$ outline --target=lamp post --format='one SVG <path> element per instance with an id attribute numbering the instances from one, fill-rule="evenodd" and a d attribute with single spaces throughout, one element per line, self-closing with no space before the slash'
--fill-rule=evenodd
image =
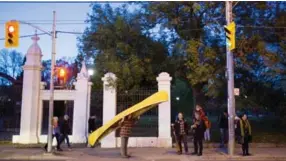
<path id="1" fill-rule="evenodd" d="M 23 21 L 17 21 L 19 22 L 23 24 L 26 24 L 47 34 L 50 36 L 52 36 L 52 51 L 51 66 L 50 91 L 49 111 L 49 122 L 48 137 L 47 144 L 48 142 L 47 152 L 50 153 L 51 153 L 52 147 L 52 136 L 53 128 L 52 124 L 53 112 L 53 107 L 54 89 L 54 83 L 53 85 L 54 77 L 54 67 L 55 63 L 56 45 L 56 13 L 57 12 L 53 11 L 53 29 L 52 33 L 49 32 L 44 30 L 39 27 L 27 22 Z M 14 20 L 16 21 L 18 20 Z"/>

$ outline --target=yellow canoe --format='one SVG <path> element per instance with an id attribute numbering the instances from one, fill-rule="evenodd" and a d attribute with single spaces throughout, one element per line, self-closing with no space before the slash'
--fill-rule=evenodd
<path id="1" fill-rule="evenodd" d="M 147 98 L 141 102 L 129 108 L 128 108 L 117 115 L 112 119 L 104 125 L 89 135 L 88 139 L 88 143 L 92 146 L 93 146 L 98 142 L 104 137 L 110 133 L 118 128 L 119 128 L 119 122 L 125 117 L 129 115 L 132 115 L 133 118 L 135 118 L 141 115 L 147 111 L 153 108 L 160 103 L 168 101 L 168 93 L 164 91 L 160 91 L 156 93 Z"/>

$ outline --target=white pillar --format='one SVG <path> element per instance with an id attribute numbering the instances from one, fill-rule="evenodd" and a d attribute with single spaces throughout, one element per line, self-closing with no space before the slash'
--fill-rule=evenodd
<path id="1" fill-rule="evenodd" d="M 85 63 L 83 61 L 82 66 L 82 68 L 80 72 L 77 77 L 77 82 L 73 83 L 75 84 L 76 96 L 74 102 L 73 121 L 72 141 L 75 143 L 85 143 L 87 140 L 87 121 L 89 116 L 88 112 L 89 112 L 88 100 L 89 102 L 89 87 L 90 85 L 88 77 L 88 73 L 86 69 Z"/>
<path id="2" fill-rule="evenodd" d="M 41 61 L 42 53 L 40 48 L 37 43 L 40 38 L 36 35 L 31 39 L 35 42 L 30 46 L 26 55 L 26 61 L 23 67 L 24 72 L 22 98 L 21 113 L 20 136 L 13 136 L 13 143 L 30 144 L 34 143 L 38 143 L 38 121 L 40 98 L 40 93 L 41 71 Z"/>
<path id="3" fill-rule="evenodd" d="M 116 114 L 116 88 L 111 84 L 115 84 L 116 78 L 115 74 L 111 73 L 106 73 L 102 79 L 103 83 L 103 90 L 104 88 L 103 95 L 103 125 L 105 124 L 113 118 Z M 111 133 L 102 139 L 101 143 L 101 147 L 106 148 L 112 148 L 116 147 L 116 139 L 115 132 L 113 132 Z"/>
<path id="4" fill-rule="evenodd" d="M 166 102 L 159 104 L 158 111 L 158 124 L 159 129 L 158 140 L 158 146 L 161 147 L 172 147 L 171 128 L 171 91 L 170 86 L 171 88 L 171 83 L 172 77 L 170 77 L 168 73 L 167 73 L 164 72 L 159 74 L 159 77 L 157 77 L 158 86 L 158 90 L 160 91 L 163 90 L 167 92 L 168 92 L 169 100 Z"/>

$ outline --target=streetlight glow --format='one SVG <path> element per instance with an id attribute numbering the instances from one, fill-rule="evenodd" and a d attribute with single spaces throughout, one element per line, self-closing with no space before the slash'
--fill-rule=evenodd
<path id="1" fill-rule="evenodd" d="M 89 69 L 88 71 L 88 75 L 91 76 L 94 74 L 94 70 L 93 69 Z"/>

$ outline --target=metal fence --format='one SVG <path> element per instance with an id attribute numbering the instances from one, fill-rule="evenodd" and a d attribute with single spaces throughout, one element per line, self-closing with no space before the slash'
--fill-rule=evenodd
<path id="1" fill-rule="evenodd" d="M 154 108 L 149 111 L 148 111 L 141 116 L 139 121 L 133 126 L 131 136 L 136 137 L 157 137 L 158 135 L 158 107 L 154 107 Z M 128 108 L 144 100 L 145 99 L 158 91 L 157 89 L 138 89 L 140 90 L 130 91 L 118 91 L 117 94 L 117 114 L 118 114 Z M 116 136 L 119 137 L 119 130 L 116 131 Z"/>
<path id="2" fill-rule="evenodd" d="M 71 132 L 72 132 L 73 122 L 73 117 L 74 105 L 74 101 L 54 101 L 54 116 L 58 117 L 59 119 L 63 119 L 64 114 L 69 116 L 69 123 L 71 128 Z M 49 109 L 49 102 L 48 100 L 44 100 L 43 103 L 42 121 L 42 126 L 41 133 L 42 135 L 46 135 L 48 132 L 48 127 Z"/>
<path id="3" fill-rule="evenodd" d="M 102 121 L 103 105 L 103 90 L 94 90 L 96 91 L 92 91 L 91 94 L 90 110 L 90 114 L 91 116 L 95 115 L 102 123 L 101 119 Z"/>
<path id="4" fill-rule="evenodd" d="M 21 100 L 22 86 L 16 85 L 12 86 L 0 86 L 0 141 L 12 141 L 12 136 L 14 135 L 18 135 L 19 133 L 20 126 Z"/>

